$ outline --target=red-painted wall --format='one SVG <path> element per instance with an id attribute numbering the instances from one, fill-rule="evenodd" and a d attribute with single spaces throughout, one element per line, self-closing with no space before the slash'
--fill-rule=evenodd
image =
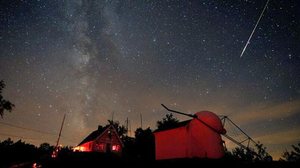
<path id="1" fill-rule="evenodd" d="M 219 132 L 217 133 L 196 119 L 191 120 L 187 125 L 178 128 L 157 132 L 154 133 L 155 137 L 155 146 L 156 160 L 168 159 L 183 158 L 220 158 L 224 156 L 224 150 L 223 143 L 220 133 L 226 133 L 219 118 L 214 113 L 206 111 L 196 113 L 199 119 L 200 119 L 211 126 Z"/>
<path id="2" fill-rule="evenodd" d="M 156 132 L 155 135 L 156 160 L 172 158 L 182 158 L 186 156 L 187 155 L 186 151 L 187 151 L 188 144 L 187 146 L 188 139 L 187 132 L 187 127 L 182 127 L 174 129 L 158 132 Z"/>
<path id="3" fill-rule="evenodd" d="M 123 144 L 120 141 L 116 132 L 111 130 L 106 130 L 102 135 L 98 137 L 94 140 L 90 141 L 75 147 L 74 150 L 74 151 L 91 152 L 108 152 L 121 153 L 122 151 Z M 108 132 L 111 131 L 110 133 Z"/>

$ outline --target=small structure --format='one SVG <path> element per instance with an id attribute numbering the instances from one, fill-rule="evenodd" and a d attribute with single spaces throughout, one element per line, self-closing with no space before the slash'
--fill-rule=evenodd
<path id="1" fill-rule="evenodd" d="M 109 125 L 105 127 L 99 126 L 97 130 L 94 131 L 83 140 L 78 146 L 74 147 L 73 151 L 90 152 L 97 152 L 108 153 L 112 152 L 117 154 L 121 154 L 123 146 L 123 144 L 115 128 L 111 123 L 110 125 Z"/>
<path id="2" fill-rule="evenodd" d="M 173 128 L 165 130 L 158 130 L 154 132 L 155 140 L 155 156 L 156 160 L 170 159 L 183 158 L 220 158 L 224 156 L 224 149 L 223 144 L 224 142 L 221 138 L 221 134 L 225 134 L 226 130 L 224 129 L 221 121 L 217 115 L 211 112 L 207 111 L 196 112 L 193 119 L 181 122 Z"/>

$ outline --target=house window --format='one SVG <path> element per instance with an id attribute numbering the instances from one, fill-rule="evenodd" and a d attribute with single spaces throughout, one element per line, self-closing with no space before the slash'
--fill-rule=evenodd
<path id="1" fill-rule="evenodd" d="M 120 145 L 112 145 L 112 151 L 116 151 L 116 152 L 120 151 Z"/>
<path id="2" fill-rule="evenodd" d="M 104 144 L 102 143 L 98 143 L 100 144 L 96 144 L 96 149 L 95 150 L 97 151 L 104 152 Z"/>
<path id="3" fill-rule="evenodd" d="M 98 145 L 98 149 L 101 151 L 104 151 L 104 144 L 102 143 Z"/>

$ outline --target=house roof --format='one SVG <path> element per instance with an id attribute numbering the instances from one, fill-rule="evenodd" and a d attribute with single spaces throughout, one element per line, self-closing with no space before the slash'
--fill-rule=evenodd
<path id="1" fill-rule="evenodd" d="M 171 126 L 166 127 L 162 129 L 158 129 L 154 131 L 154 133 L 157 132 L 164 131 L 177 128 L 185 126 L 189 124 L 191 120 L 185 120 L 187 121 L 183 121 L 178 123 Z"/>
<path id="2" fill-rule="evenodd" d="M 116 131 L 113 125 L 108 125 L 104 127 L 100 127 L 96 130 L 91 133 L 80 143 L 77 145 L 79 146 L 87 142 L 95 140 L 95 139 L 103 134 L 108 128 L 112 127 L 114 129 L 115 133 Z M 122 142 L 119 137 L 117 138 L 120 140 L 121 144 Z"/>

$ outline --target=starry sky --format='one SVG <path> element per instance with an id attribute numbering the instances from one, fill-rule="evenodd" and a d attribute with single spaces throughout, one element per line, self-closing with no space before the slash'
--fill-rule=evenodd
<path id="1" fill-rule="evenodd" d="M 255 24 L 266 2 L 258 0 L 237 0 L 233 1 L 217 0 L 166 0 L 162 1 L 156 0 L 50 0 L 5 0 L 0 2 L 0 79 L 4 80 L 6 85 L 3 94 L 4 98 L 13 102 L 16 106 L 12 112 L 4 114 L 4 118 L 0 120 L 0 141 L 10 137 L 38 145 L 44 141 L 54 145 L 56 142 L 63 115 L 67 114 L 60 144 L 74 146 L 98 126 L 107 124 L 107 120 L 112 118 L 124 124 L 127 117 L 130 121 L 132 136 L 135 129 L 140 126 L 140 115 L 142 115 L 143 128 L 156 129 L 156 121 L 165 116 L 166 112 L 159 104 L 163 103 L 170 108 L 189 113 L 208 110 L 220 115 L 227 115 L 255 140 L 263 143 L 274 158 L 279 158 L 284 151 L 300 141 L 300 24 L 300 9 L 298 0 L 270 0 L 262 18 L 243 56 L 240 55 Z M 187 120 L 187 117 L 175 115 L 179 120 Z"/>

